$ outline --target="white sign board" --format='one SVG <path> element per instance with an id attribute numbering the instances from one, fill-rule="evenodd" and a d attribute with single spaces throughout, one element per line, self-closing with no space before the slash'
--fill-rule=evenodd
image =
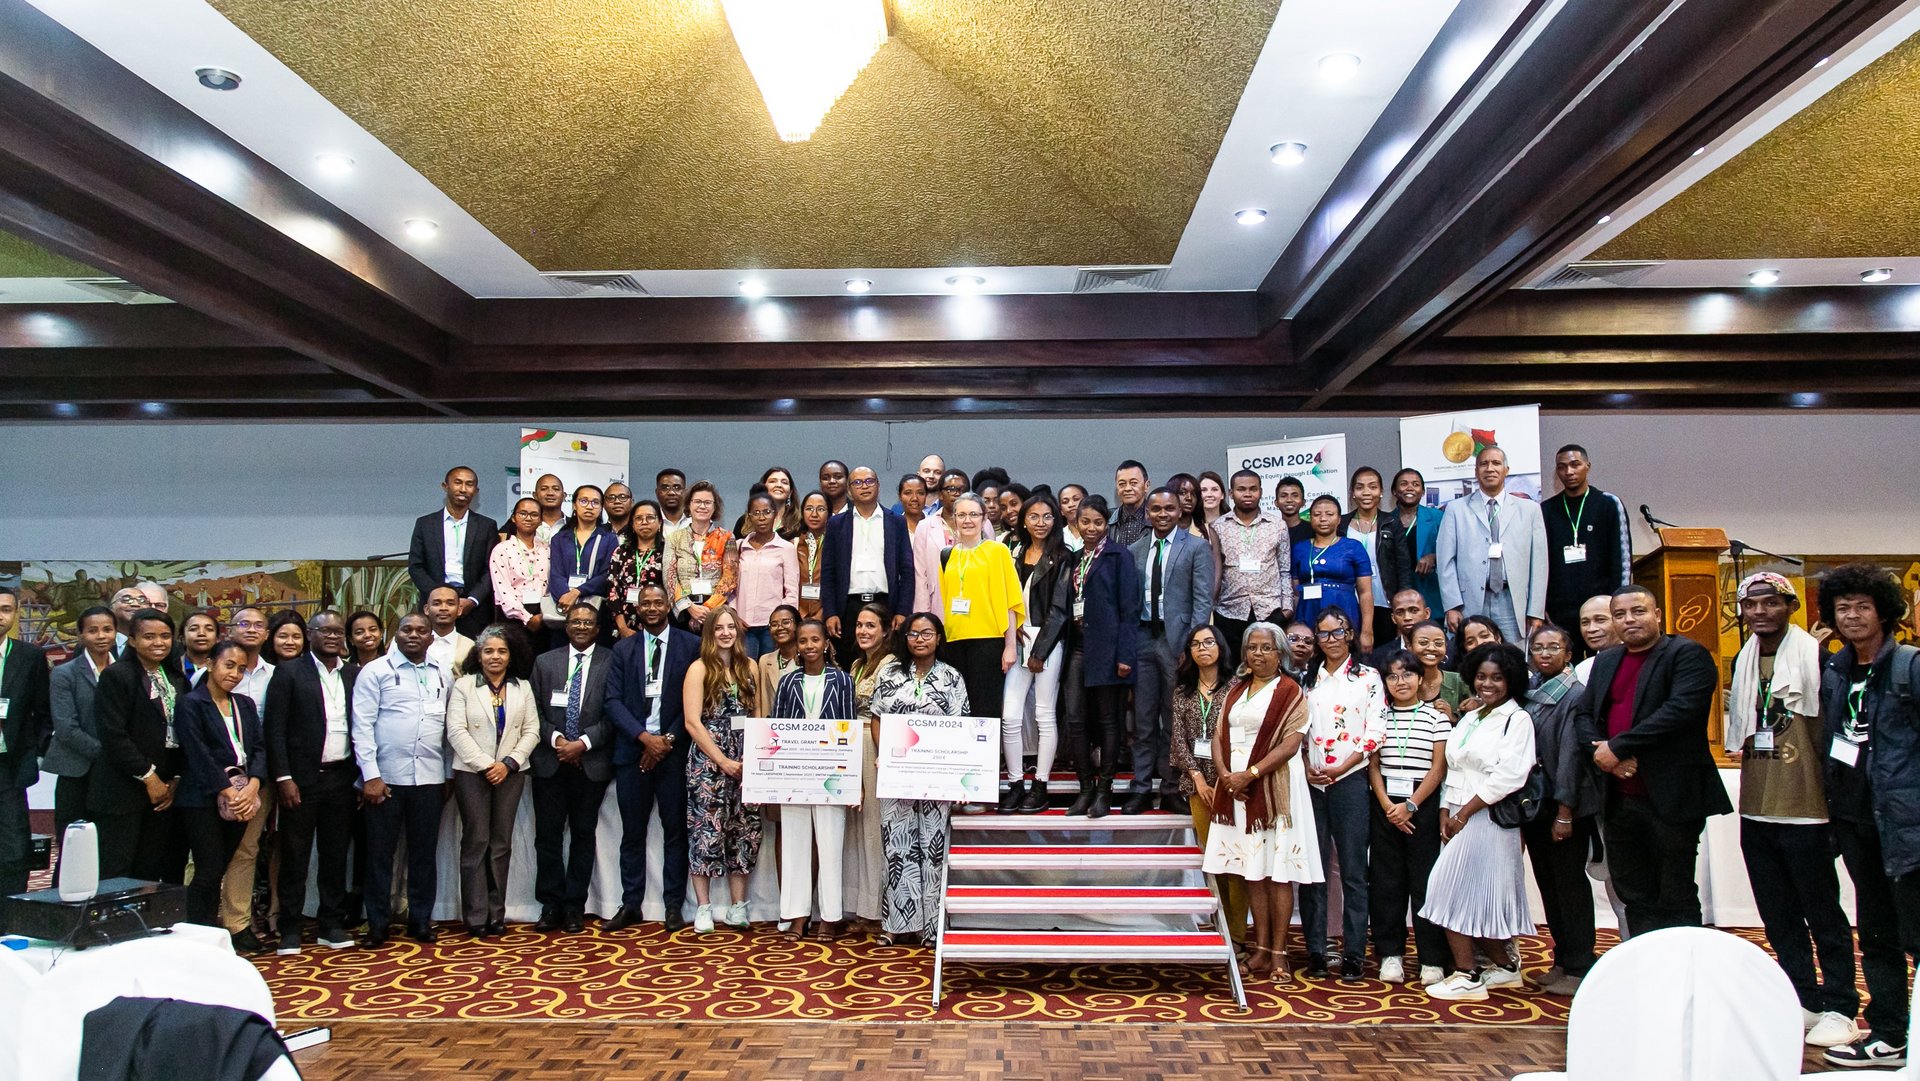
<path id="1" fill-rule="evenodd" d="M 864 743 L 857 720 L 746 718 L 742 802 L 748 804 L 775 804 L 855 806 L 861 802 L 861 774 Z"/>
<path id="2" fill-rule="evenodd" d="M 1262 477 L 1262 508 L 1273 509 L 1275 483 L 1290 475 L 1303 483 L 1307 506 L 1319 495 L 1332 495 L 1347 510 L 1347 467 L 1346 438 L 1344 434 L 1330 434 L 1229 447 L 1227 453 L 1227 477 L 1242 469 L 1250 469 Z"/>
<path id="3" fill-rule="evenodd" d="M 878 798 L 983 803 L 997 802 L 1000 720 L 996 718 L 895 714 L 883 714 L 881 722 L 876 794 Z"/>
<path id="4" fill-rule="evenodd" d="M 1480 409 L 1403 418 L 1400 423 L 1402 466 L 1419 470 L 1426 482 L 1429 503 L 1438 506 L 1475 489 L 1475 457 L 1482 447 L 1495 444 L 1505 451 L 1509 472 L 1505 490 L 1537 502 L 1541 497 L 1541 455 L 1538 405 Z"/>
<path id="5" fill-rule="evenodd" d="M 602 488 L 616 481 L 628 483 L 629 449 L 628 439 L 548 429 L 521 428 L 519 493 L 527 498 L 532 495 L 539 477 L 550 473 L 559 477 L 569 496 L 564 506 L 570 514 L 572 492 L 581 484 L 593 484 Z"/>

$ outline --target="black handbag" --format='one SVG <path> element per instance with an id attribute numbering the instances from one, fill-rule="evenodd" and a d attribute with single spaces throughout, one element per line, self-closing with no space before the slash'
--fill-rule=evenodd
<path id="1" fill-rule="evenodd" d="M 1546 771 L 1536 759 L 1521 787 L 1492 805 L 1487 812 L 1496 825 L 1509 829 L 1522 828 L 1539 818 L 1549 803 L 1549 787 Z M 1507 723 L 1511 724 L 1511 714 Z"/>

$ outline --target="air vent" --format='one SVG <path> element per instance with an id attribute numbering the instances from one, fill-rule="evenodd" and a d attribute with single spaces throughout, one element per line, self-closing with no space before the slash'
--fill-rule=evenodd
<path id="1" fill-rule="evenodd" d="M 123 279 L 108 277 L 95 278 L 75 278 L 67 279 L 68 284 L 119 304 L 166 299 Z"/>
<path id="2" fill-rule="evenodd" d="M 1168 268 L 1164 266 L 1105 266 L 1101 267 L 1084 267 L 1079 270 L 1073 292 L 1080 293 L 1118 291 L 1158 291 Z"/>
<path id="3" fill-rule="evenodd" d="M 648 296 L 647 291 L 632 274 L 620 272 L 559 272 L 543 274 L 564 295 L 572 297 L 591 296 Z"/>
<path id="4" fill-rule="evenodd" d="M 1665 264 L 1655 261 L 1582 261 L 1570 263 L 1534 287 L 1541 289 L 1562 289 L 1589 286 L 1625 286 L 1634 284 Z"/>

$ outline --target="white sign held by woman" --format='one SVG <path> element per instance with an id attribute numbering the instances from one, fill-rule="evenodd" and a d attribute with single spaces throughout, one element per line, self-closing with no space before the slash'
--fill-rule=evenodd
<path id="1" fill-rule="evenodd" d="M 878 766 L 877 797 L 885 799 L 931 800 L 964 803 L 988 803 L 997 801 L 1000 720 L 996 718 L 898 714 L 883 714 L 881 720 Z"/>
<path id="2" fill-rule="evenodd" d="M 860 804 L 863 743 L 857 721 L 833 719 L 746 718 L 743 764 L 742 803 L 853 806 Z"/>

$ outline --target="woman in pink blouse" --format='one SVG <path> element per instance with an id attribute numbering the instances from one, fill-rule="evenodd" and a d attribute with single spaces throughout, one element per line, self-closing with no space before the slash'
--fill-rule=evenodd
<path id="1" fill-rule="evenodd" d="M 747 629 L 743 644 L 749 658 L 754 660 L 774 646 L 768 625 L 770 614 L 780 605 L 795 605 L 799 598 L 799 568 L 794 544 L 775 531 L 778 513 L 772 498 L 765 489 L 756 489 L 749 499 L 745 517 L 747 535 L 739 544 L 737 610 Z"/>
<path id="2" fill-rule="evenodd" d="M 550 563 L 549 544 L 536 536 L 542 520 L 541 504 L 531 498 L 523 498 L 517 502 L 510 518 L 511 534 L 506 541 L 494 547 L 489 560 L 490 578 L 496 603 L 503 617 L 528 630 L 530 642 L 544 641 L 540 603 L 545 595 Z"/>

